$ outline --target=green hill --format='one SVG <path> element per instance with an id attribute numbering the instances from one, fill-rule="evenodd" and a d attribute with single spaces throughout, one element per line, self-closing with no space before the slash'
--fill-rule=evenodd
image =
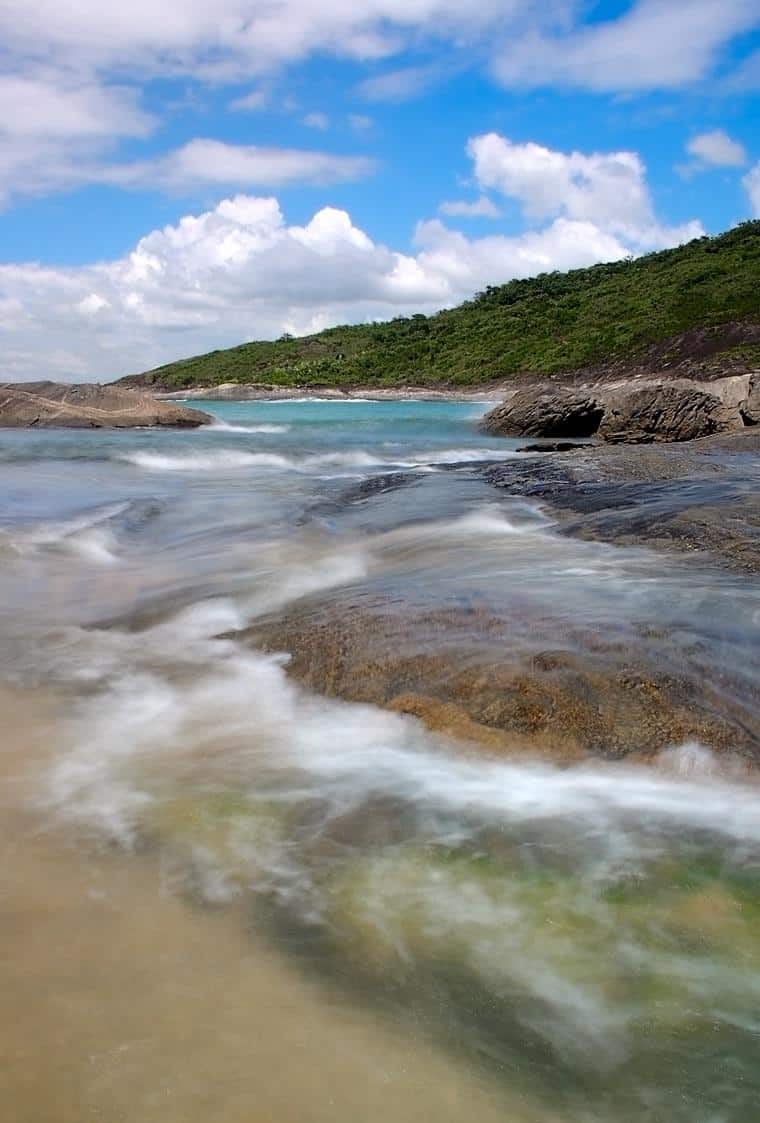
<path id="1" fill-rule="evenodd" d="M 563 273 L 551 273 L 492 287 L 459 307 L 430 316 L 399 317 L 389 322 L 337 327 L 310 336 L 250 343 L 173 363 L 121 381 L 168 390 L 230 382 L 305 386 L 380 386 L 409 385 L 472 386 L 524 375 L 548 375 L 594 369 L 600 373 L 636 369 L 666 369 L 705 376 L 760 364 L 760 220 L 743 224 L 717 237 L 699 239 L 680 247 L 639 258 Z"/>

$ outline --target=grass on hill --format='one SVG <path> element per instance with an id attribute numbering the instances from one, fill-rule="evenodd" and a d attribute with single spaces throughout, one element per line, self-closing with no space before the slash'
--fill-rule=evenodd
<path id="1" fill-rule="evenodd" d="M 646 362 L 647 349 L 670 339 L 672 344 L 658 350 L 658 362 L 676 363 L 722 353 L 735 364 L 760 359 L 760 220 L 742 224 L 719 237 L 698 239 L 675 249 L 564 273 L 555 272 L 488 288 L 468 302 L 432 316 L 399 317 L 388 322 L 336 327 L 311 336 L 250 343 L 173 363 L 124 381 L 171 389 L 231 382 L 306 386 L 417 385 L 470 386 L 505 379 L 521 374 L 546 375 L 580 370 L 617 360 L 634 363 L 639 355 Z M 727 332 L 725 325 L 749 322 L 750 333 Z"/>

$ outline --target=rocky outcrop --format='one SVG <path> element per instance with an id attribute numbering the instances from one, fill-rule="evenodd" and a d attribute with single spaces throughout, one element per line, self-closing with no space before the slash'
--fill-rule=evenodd
<path id="1" fill-rule="evenodd" d="M 751 377 L 749 383 L 747 396 L 740 405 L 740 410 L 744 423 L 748 425 L 755 425 L 760 424 L 760 372 L 756 372 Z"/>
<path id="2" fill-rule="evenodd" d="M 599 436 L 606 441 L 613 443 L 677 442 L 690 440 L 716 433 L 727 427 L 722 401 L 716 395 L 706 392 L 687 382 L 627 387 L 606 396 L 604 412 L 599 429 Z"/>
<path id="3" fill-rule="evenodd" d="M 482 423 L 483 430 L 492 435 L 550 438 L 596 436 L 610 443 L 682 442 L 718 433 L 739 429 L 760 419 L 760 379 L 744 375 L 702 384 L 685 379 L 636 380 L 626 383 L 570 388 L 540 384 L 517 391 L 509 399 L 486 415 Z"/>
<path id="4" fill-rule="evenodd" d="M 172 403 L 157 401 L 148 394 L 112 385 L 82 384 L 61 384 L 46 381 L 33 383 L 0 383 L 0 427 L 87 428 L 171 427 L 192 428 L 209 423 L 212 419 L 208 414 Z"/>
<path id="5" fill-rule="evenodd" d="M 482 429 L 491 435 L 545 437 L 549 438 L 566 437 L 584 438 L 594 435 L 598 429 L 604 413 L 604 408 L 593 393 L 539 385 L 518 391 L 508 400 L 488 413 L 482 421 Z"/>

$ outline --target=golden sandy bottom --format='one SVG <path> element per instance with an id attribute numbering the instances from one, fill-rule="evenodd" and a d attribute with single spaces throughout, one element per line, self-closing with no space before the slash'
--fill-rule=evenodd
<path id="1" fill-rule="evenodd" d="M 55 748 L 56 702 L 33 693 L 5 691 L 0 699 L 5 716 L 0 771 L 0 994 L 0 1120 L 4 1123 L 238 1123 L 447 1123 L 467 1119 L 487 1123 L 549 1123 L 549 1116 L 508 1100 L 503 1092 L 411 1032 L 356 1009 L 318 982 L 305 979 L 290 962 L 248 931 L 240 908 L 210 911 L 193 908 L 164 889 L 158 859 L 95 848 L 25 804 L 39 786 L 48 752 Z"/>

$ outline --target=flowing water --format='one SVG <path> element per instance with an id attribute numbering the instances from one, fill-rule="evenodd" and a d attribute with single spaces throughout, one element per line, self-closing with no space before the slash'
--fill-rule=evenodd
<path id="1" fill-rule="evenodd" d="M 434 734 L 410 717 L 309 694 L 287 677 L 287 655 L 258 652 L 239 633 L 260 617 L 339 590 L 432 606 L 490 605 L 513 624 L 493 641 L 520 651 L 592 631 L 624 643 L 665 632 L 713 688 L 746 700 L 757 687 L 760 605 L 755 584 L 694 561 L 578 541 L 559 535 L 544 512 L 481 482 L 478 461 L 515 455 L 513 446 L 478 435 L 473 404 L 303 402 L 210 404 L 219 423 L 197 432 L 7 432 L 0 434 L 0 597 L 2 708 L 0 1120 L 42 1123 L 87 1120 L 176 1123 L 464 1119 L 521 1123 L 751 1123 L 760 1101 L 760 791 L 753 776 L 697 744 L 664 746 L 657 766 L 585 764 L 567 768 L 521 758 L 495 759 Z"/>

